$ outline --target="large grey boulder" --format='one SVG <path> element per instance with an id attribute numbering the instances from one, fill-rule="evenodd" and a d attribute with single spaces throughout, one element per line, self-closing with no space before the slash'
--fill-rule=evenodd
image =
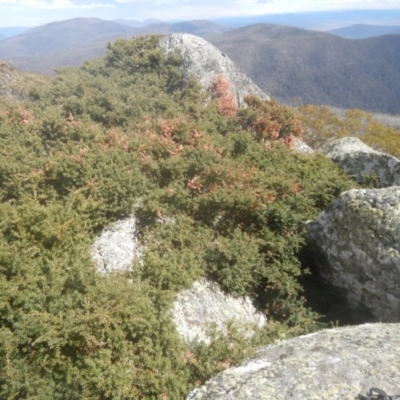
<path id="1" fill-rule="evenodd" d="M 328 157 L 338 164 L 350 175 L 360 183 L 364 183 L 367 177 L 375 174 L 378 179 L 379 187 L 386 187 L 400 184 L 400 160 L 388 154 L 376 151 L 357 138 L 353 137 L 348 137 L 336 140 L 326 146 L 323 151 Z"/>
<path id="2" fill-rule="evenodd" d="M 236 96 L 239 105 L 243 105 L 243 100 L 246 95 L 252 94 L 264 99 L 270 99 L 254 82 L 238 69 L 232 61 L 224 54 L 214 46 L 205 40 L 193 35 L 187 34 L 170 34 L 162 37 L 160 41 L 159 46 L 167 53 L 178 50 L 183 57 L 183 72 L 186 77 L 194 77 L 199 80 L 203 88 L 207 90 L 218 75 L 223 75 L 232 85 L 232 91 Z"/>
<path id="3" fill-rule="evenodd" d="M 137 237 L 137 222 L 135 216 L 130 217 L 119 221 L 106 228 L 95 241 L 92 247 L 92 258 L 97 268 L 100 273 L 109 273 L 116 270 L 126 270 L 130 268 L 135 259 L 141 260 L 142 254 L 142 249 Z"/>
<path id="4" fill-rule="evenodd" d="M 209 343 L 210 339 L 208 333 L 211 324 L 215 324 L 216 330 L 222 333 L 226 333 L 228 324 L 231 320 L 245 335 L 250 337 L 254 332 L 255 327 L 261 328 L 266 324 L 267 320 L 263 313 L 258 312 L 248 297 L 243 297 L 235 298 L 223 292 L 217 284 L 204 279 L 200 279 L 194 283 L 191 288 L 179 294 L 176 298 L 173 307 L 173 318 L 178 332 L 183 339 L 189 342 L 196 340 Z"/>
<path id="5" fill-rule="evenodd" d="M 344 289 L 350 303 L 354 308 L 365 307 L 380 321 L 393 322 L 400 322 L 400 186 L 378 189 L 351 190 L 343 193 L 340 197 L 331 203 L 319 216 L 317 221 L 308 224 L 309 238 L 315 245 L 326 261 L 319 266 L 319 274 L 333 285 Z"/>
<path id="6" fill-rule="evenodd" d="M 390 395 L 400 394 L 400 324 L 368 324 L 358 326 L 326 330 L 284 341 L 267 347 L 258 352 L 254 358 L 235 368 L 228 369 L 209 381 L 205 385 L 189 394 L 187 400 L 293 400 L 354 400 L 360 393 L 364 395 L 372 387 L 378 387 Z"/>

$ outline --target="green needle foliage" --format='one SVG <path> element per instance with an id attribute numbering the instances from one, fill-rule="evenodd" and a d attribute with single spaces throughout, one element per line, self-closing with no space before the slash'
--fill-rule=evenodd
<path id="1" fill-rule="evenodd" d="M 81 68 L 60 70 L 50 86 L 32 91 L 32 100 L 24 103 L 3 99 L 0 106 L 0 399 L 183 399 L 195 385 L 251 354 L 258 345 L 317 329 L 319 317 L 305 307 L 300 279 L 305 272 L 301 269 L 298 254 L 304 244 L 302 223 L 313 217 L 331 201 L 354 184 L 324 157 L 295 154 L 290 148 L 292 136 L 301 135 L 300 124 L 291 110 L 274 102 L 270 104 L 254 98 L 248 98 L 248 108 L 226 114 L 216 101 L 208 102 L 197 81 L 186 79 L 181 71 L 182 59 L 179 54 L 165 55 L 157 46 L 158 36 L 144 36 L 130 41 L 120 40 L 111 45 L 105 58 L 87 62 Z M 175 295 L 201 277 L 214 278 L 226 292 L 236 296 L 249 295 L 269 319 L 268 325 L 250 340 L 244 338 L 232 324 L 227 337 L 212 331 L 211 345 L 183 343 L 176 332 L 170 312 Z M 143 262 L 134 264 L 134 272 L 122 272 L 104 276 L 97 273 L 91 257 L 91 243 L 103 228 L 112 222 L 134 214 L 140 222 L 139 238 L 144 247 Z"/>

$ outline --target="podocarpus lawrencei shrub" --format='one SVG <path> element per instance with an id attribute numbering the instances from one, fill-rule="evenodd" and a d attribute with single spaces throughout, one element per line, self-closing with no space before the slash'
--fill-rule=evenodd
<path id="1" fill-rule="evenodd" d="M 4 101 L 0 103 L 0 378 L 0 399 L 182 399 L 194 386 L 251 353 L 255 346 L 284 335 L 288 336 L 317 329 L 317 316 L 305 307 L 299 277 L 303 274 L 297 255 L 303 244 L 301 224 L 351 185 L 350 181 L 325 157 L 293 154 L 283 139 L 299 135 L 298 121 L 289 108 L 251 98 L 247 110 L 239 110 L 238 116 L 219 112 L 216 100 L 205 106 L 205 97 L 196 81 L 186 79 L 180 69 L 182 60 L 178 53 L 167 58 L 157 47 L 158 37 L 150 36 L 111 44 L 105 58 L 87 62 L 81 68 L 60 70 L 49 88 L 32 92 L 33 101 L 19 104 Z M 250 296 L 268 316 L 270 323 L 251 340 L 245 340 L 232 325 L 228 337 L 220 337 L 215 331 L 210 346 L 183 343 L 175 332 L 170 311 L 175 294 L 203 276 L 216 280 L 229 294 Z M 90 256 L 90 246 L 96 236 L 107 224 L 133 214 L 139 219 L 139 240 L 144 245 L 143 262 L 134 266 L 134 272 L 121 272 L 106 276 L 97 274 Z"/>

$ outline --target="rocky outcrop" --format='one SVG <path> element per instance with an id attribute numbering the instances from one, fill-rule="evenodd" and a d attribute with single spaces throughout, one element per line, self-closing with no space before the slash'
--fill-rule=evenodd
<path id="1" fill-rule="evenodd" d="M 310 239 L 322 254 L 325 261 L 319 268 L 319 273 L 329 282 L 335 286 L 345 289 L 350 304 L 354 307 L 366 307 L 379 321 L 394 322 L 400 321 L 400 187 L 391 187 L 379 189 L 350 190 L 331 203 L 319 216 L 317 221 L 308 224 Z"/>
<path id="2" fill-rule="evenodd" d="M 92 248 L 92 257 L 97 269 L 101 273 L 109 273 L 115 270 L 125 270 L 130 268 L 134 259 L 140 259 L 142 255 L 142 249 L 137 238 L 137 222 L 135 217 L 131 217 L 117 222 L 105 229 L 99 237 L 95 241 Z"/>
<path id="3" fill-rule="evenodd" d="M 353 137 L 347 137 L 342 139 L 336 140 L 325 147 L 324 152 L 327 156 L 342 167 L 348 174 L 352 176 L 360 183 L 364 183 L 373 175 L 377 177 L 379 187 L 386 187 L 400 184 L 400 160 L 388 154 L 376 151 L 357 138 Z"/>
<path id="4" fill-rule="evenodd" d="M 190 342 L 196 340 L 208 343 L 210 339 L 207 332 L 211 324 L 215 324 L 217 331 L 225 333 L 229 322 L 231 321 L 247 336 L 251 336 L 254 332 L 254 327 L 263 327 L 267 322 L 264 314 L 257 311 L 251 301 L 248 297 L 235 298 L 222 292 L 218 285 L 204 279 L 195 282 L 191 288 L 181 293 L 176 297 L 173 308 L 173 316 L 178 332 L 184 340 Z"/>
<path id="5" fill-rule="evenodd" d="M 378 387 L 390 395 L 400 394 L 400 351 L 400 324 L 369 324 L 359 326 L 333 329 L 302 336 L 266 347 L 257 353 L 255 357 L 238 367 L 228 369 L 188 395 L 187 400 L 234 400 L 268 400 L 272 399 L 281 400 L 354 400 L 360 394 L 364 395 L 372 387 Z"/>
<path id="6" fill-rule="evenodd" d="M 210 43 L 198 37 L 188 34 L 172 34 L 161 37 L 159 46 L 167 53 L 178 50 L 181 54 L 183 58 L 183 72 L 186 77 L 194 77 L 198 79 L 205 90 L 210 87 L 213 81 L 217 76 L 222 75 L 232 84 L 232 90 L 236 95 L 238 106 L 243 105 L 243 100 L 246 95 L 252 94 L 264 99 L 270 99 L 253 81 L 240 71 L 228 57 Z"/>

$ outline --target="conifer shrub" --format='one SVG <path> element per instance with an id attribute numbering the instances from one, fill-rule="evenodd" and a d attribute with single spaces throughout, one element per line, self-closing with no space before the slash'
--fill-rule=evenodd
<path id="1" fill-rule="evenodd" d="M 150 36 L 111 44 L 105 58 L 87 62 L 81 68 L 60 70 L 50 87 L 34 91 L 31 102 L 17 103 L 5 100 L 0 103 L 0 342 L 0 399 L 182 399 L 196 385 L 250 355 L 256 347 L 276 339 L 311 331 L 319 327 L 318 316 L 305 306 L 300 279 L 305 272 L 301 269 L 298 254 L 304 244 L 303 225 L 343 191 L 354 185 L 332 162 L 320 155 L 314 156 L 295 154 L 290 148 L 290 137 L 301 135 L 301 126 L 291 109 L 249 97 L 248 107 L 235 114 L 220 111 L 217 97 L 207 105 L 199 84 L 183 76 L 179 53 L 166 57 L 157 47 L 158 37 Z M 172 322 L 171 309 L 174 297 L 200 277 L 212 278 L 228 293 L 237 296 L 248 295 L 268 317 L 269 323 L 250 340 L 245 338 L 233 324 L 225 337 L 210 327 L 211 344 L 187 344 L 180 339 Z M 97 273 L 91 257 L 91 243 L 103 227 L 132 213 L 139 221 L 139 239 L 143 246 L 143 261 L 134 263 L 131 270 L 105 276 Z"/>

